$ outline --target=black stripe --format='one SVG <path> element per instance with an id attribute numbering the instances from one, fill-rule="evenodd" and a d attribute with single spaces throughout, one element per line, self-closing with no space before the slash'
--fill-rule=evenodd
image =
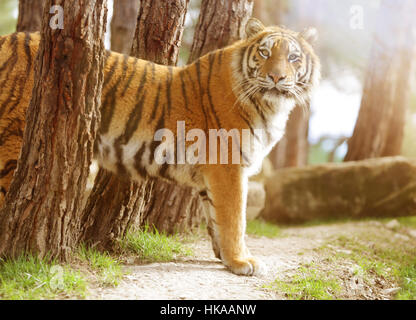
<path id="1" fill-rule="evenodd" d="M 0 146 L 1 146 L 11 137 L 17 137 L 22 138 L 23 136 L 23 128 L 22 121 L 19 119 L 15 118 L 12 122 L 7 124 L 6 128 L 1 132 L 0 137 Z"/>
<path id="2" fill-rule="evenodd" d="M 166 88 L 167 100 L 168 114 L 170 117 L 170 113 L 172 108 L 172 103 L 171 90 L 173 75 L 173 71 L 172 67 L 168 67 L 168 75 L 166 81 Z"/>
<path id="3" fill-rule="evenodd" d="M 11 172 L 16 169 L 17 165 L 17 160 L 9 160 L 5 165 L 2 171 L 0 171 L 0 179 L 3 178 Z"/>
<path id="4" fill-rule="evenodd" d="M 209 197 L 208 192 L 207 190 L 202 190 L 204 191 L 199 192 L 199 194 L 203 201 L 207 201 L 208 202 L 212 205 L 213 205 L 213 202 L 211 198 Z M 211 231 L 212 233 L 212 230 Z"/>
<path id="5" fill-rule="evenodd" d="M 12 90 L 10 90 L 10 94 L 8 98 L 6 100 L 1 109 L 0 113 L 4 113 L 6 106 L 9 102 L 9 101 L 13 96 L 13 100 L 14 102 L 10 107 L 8 111 L 9 113 L 15 109 L 19 104 L 22 99 L 24 92 L 25 86 L 27 79 L 16 77 L 15 76 L 14 85 L 12 86 Z M 26 39 L 26 35 L 24 40 L 23 42 L 23 46 L 25 46 Z M 18 91 L 17 95 L 14 91 L 15 87 L 17 91 L 18 89 Z M 28 78 L 29 73 L 28 73 L 26 78 Z M 16 65 L 16 62 L 14 62 L 13 67 L 15 63 Z M 16 44 L 17 46 L 17 41 Z M 1 119 L 1 114 L 0 117 Z"/>
<path id="6" fill-rule="evenodd" d="M 126 76 L 128 68 L 128 60 L 129 56 L 124 54 L 123 57 L 122 74 L 121 76 L 123 80 L 127 77 Z"/>
<path id="7" fill-rule="evenodd" d="M 149 163 L 153 163 L 154 159 L 154 154 L 156 149 L 160 144 L 161 142 L 153 140 L 150 145 Z M 162 110 L 162 113 L 157 123 L 156 127 L 154 131 L 156 133 L 159 129 L 163 129 L 164 128 L 165 114 L 165 105 Z"/>
<path id="8" fill-rule="evenodd" d="M 26 32 L 25 35 L 25 41 L 24 43 L 25 51 L 27 58 L 28 63 L 27 70 L 27 76 L 29 76 L 31 70 L 32 62 L 32 57 L 30 47 L 31 36 L 30 33 Z"/>
<path id="9" fill-rule="evenodd" d="M 116 93 L 119 85 L 121 81 L 121 79 L 119 79 L 115 85 L 110 89 L 104 97 L 101 109 L 101 122 L 99 130 L 99 134 L 102 135 L 107 133 L 108 131 L 114 114 L 116 101 Z"/>
<path id="10" fill-rule="evenodd" d="M 145 102 L 146 98 L 146 93 L 143 89 L 147 81 L 147 70 L 149 63 L 145 65 L 143 74 L 137 91 L 136 98 L 139 100 L 129 115 L 128 120 L 126 124 L 125 131 L 118 137 L 114 143 L 117 160 L 117 168 L 119 173 L 123 175 L 128 175 L 126 169 L 123 164 L 122 146 L 128 143 L 131 138 L 138 127 L 142 116 L 143 106 Z"/>
<path id="11" fill-rule="evenodd" d="M 0 187 L 0 193 L 3 193 L 5 196 L 7 192 L 5 188 L 4 187 Z"/>
<path id="12" fill-rule="evenodd" d="M 215 60 L 216 55 L 214 52 L 213 54 L 209 55 L 209 68 L 207 84 L 207 94 L 211 110 L 212 114 L 213 114 L 218 127 L 218 128 L 222 128 L 221 122 L 215 110 L 214 104 L 212 100 L 212 97 L 210 89 L 211 79 L 213 67 Z"/>
<path id="13" fill-rule="evenodd" d="M 254 99 L 252 98 L 254 97 L 249 97 L 249 98 L 251 102 L 255 107 L 256 112 L 260 115 L 261 118 L 264 125 L 267 125 L 267 121 L 263 111 L 258 105 Z"/>
<path id="14" fill-rule="evenodd" d="M 196 69 L 197 79 L 199 87 L 199 92 L 201 108 L 203 112 L 205 121 L 205 131 L 207 131 L 209 127 L 208 123 L 208 119 L 207 114 L 205 110 L 203 100 L 203 96 L 204 92 L 201 83 L 201 78 L 200 63 L 200 59 L 198 59 L 195 64 Z"/>
<path id="15" fill-rule="evenodd" d="M 146 93 L 144 93 L 136 106 L 129 115 L 125 130 L 123 134 L 119 137 L 118 137 L 114 143 L 117 160 L 117 168 L 119 173 L 123 175 L 128 175 L 123 163 L 123 153 L 122 146 L 126 145 L 129 141 L 139 126 L 140 120 L 142 116 L 143 106 L 146 99 Z"/>
<path id="16" fill-rule="evenodd" d="M 134 59 L 133 68 L 133 70 L 130 75 L 127 82 L 126 83 L 124 88 L 123 89 L 122 93 L 122 97 L 124 97 L 128 88 L 129 88 L 134 77 L 136 73 L 137 69 L 136 67 L 138 62 L 138 59 Z"/>
<path id="17" fill-rule="evenodd" d="M 243 120 L 248 126 L 250 130 L 251 134 L 257 138 L 255 134 L 255 132 L 251 122 L 240 112 L 240 116 L 242 120 L 243 118 Z"/>
<path id="18" fill-rule="evenodd" d="M 153 107 L 152 113 L 151 116 L 151 120 L 155 120 L 156 114 L 159 104 L 160 94 L 162 86 L 160 82 L 157 91 L 157 93 Z"/>
<path id="19" fill-rule="evenodd" d="M 107 85 L 111 80 L 119 64 L 119 60 L 118 55 L 114 56 L 116 57 L 115 60 L 111 66 L 110 70 L 109 72 L 105 74 L 103 86 L 105 88 Z"/>
<path id="20" fill-rule="evenodd" d="M 11 51 L 11 55 L 9 57 L 0 68 L 0 72 L 2 72 L 5 68 L 10 66 L 11 67 L 10 69 L 11 71 L 14 67 L 17 61 L 18 57 L 17 47 L 18 43 L 17 38 L 17 33 L 14 33 L 11 37 L 10 41 L 9 46 L 13 46 Z M 13 63 L 11 65 L 9 64 L 12 59 L 13 61 Z"/>
<path id="21" fill-rule="evenodd" d="M 165 163 L 164 163 L 159 170 L 158 175 L 163 178 L 164 178 L 169 181 L 174 181 L 174 179 L 168 174 L 169 164 Z"/>
<path id="22" fill-rule="evenodd" d="M 152 65 L 152 72 L 151 70 L 152 76 L 152 83 L 156 82 L 155 81 L 156 66 L 156 65 L 154 62 Z"/>
<path id="23" fill-rule="evenodd" d="M 144 153 L 146 150 L 146 142 L 144 142 L 135 156 L 135 168 L 138 174 L 143 178 L 147 178 L 148 174 L 145 168 L 141 165 L 141 161 L 143 158 Z"/>
<path id="24" fill-rule="evenodd" d="M 123 142 L 126 143 L 130 140 L 134 133 L 137 129 L 141 120 L 144 107 L 146 99 L 146 92 L 144 92 L 141 98 L 132 111 L 129 115 L 129 116 L 123 136 Z"/>

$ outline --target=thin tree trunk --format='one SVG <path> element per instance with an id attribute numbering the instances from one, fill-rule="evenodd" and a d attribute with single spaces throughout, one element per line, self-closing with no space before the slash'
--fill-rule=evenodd
<path id="1" fill-rule="evenodd" d="M 378 27 L 376 32 L 369 66 L 366 78 L 361 107 L 353 135 L 348 142 L 349 148 L 344 161 L 354 161 L 372 158 L 399 155 L 401 151 L 406 110 L 408 105 L 410 90 L 411 67 L 414 61 L 416 41 L 414 32 L 410 32 L 415 27 L 413 14 L 416 10 L 416 4 L 411 0 L 394 1 L 390 0 L 384 0 L 381 5 Z"/>
<path id="2" fill-rule="evenodd" d="M 111 50 L 114 51 L 125 54 L 130 54 L 131 49 L 133 40 L 134 33 L 136 28 L 136 24 L 139 5 L 140 0 L 115 0 L 113 7 L 113 15 L 111 23 Z"/>
<path id="3" fill-rule="evenodd" d="M 131 227 L 139 227 L 146 219 L 146 212 L 152 211 L 151 209 L 160 205 L 159 201 L 163 201 L 163 194 L 158 198 L 160 190 L 164 188 L 170 190 L 178 187 L 159 181 L 155 183 L 153 179 L 141 184 L 129 181 L 124 181 L 104 169 L 99 169 L 94 187 L 88 200 L 84 214 L 84 229 L 82 239 L 95 244 L 102 248 L 110 249 L 114 240 L 122 238 Z M 167 1 L 157 0 L 142 0 L 139 12 L 136 31 L 133 43 L 132 55 L 161 64 L 176 64 L 178 52 L 177 47 L 179 47 L 183 29 L 184 20 L 189 0 L 171 0 Z M 158 191 L 152 192 L 155 187 Z M 165 227 L 172 228 L 171 224 Z M 170 231 L 165 229 L 161 231 Z"/>
<path id="4" fill-rule="evenodd" d="M 17 25 L 16 30 L 18 32 L 24 32 L 22 31 L 30 32 L 41 31 L 42 21 L 43 7 L 46 0 L 19 0 L 19 12 Z"/>
<path id="5" fill-rule="evenodd" d="M 0 212 L 0 255 L 15 256 L 22 252 L 32 252 L 41 257 L 49 256 L 65 259 L 76 243 L 88 175 L 93 152 L 93 146 L 99 121 L 99 108 L 103 78 L 104 54 L 104 37 L 107 9 L 105 0 L 86 0 L 82 1 L 56 0 L 48 0 L 46 4 L 47 8 L 57 5 L 63 8 L 64 29 L 52 29 L 49 24 L 50 15 L 48 10 L 44 10 L 42 28 L 42 39 L 40 43 L 33 94 L 27 113 L 26 126 L 22 151 L 12 183 L 6 198 L 5 206 Z"/>
<path id="6" fill-rule="evenodd" d="M 200 17 L 195 32 L 194 39 L 189 60 L 189 62 L 192 62 L 205 54 L 209 52 L 226 46 L 238 40 L 242 39 L 245 35 L 245 25 L 251 16 L 253 8 L 253 0 L 231 0 L 227 1 L 215 0 L 202 0 Z"/>

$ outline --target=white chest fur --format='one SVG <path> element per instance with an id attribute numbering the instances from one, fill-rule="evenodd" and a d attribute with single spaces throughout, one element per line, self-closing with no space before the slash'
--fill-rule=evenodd
<path id="1" fill-rule="evenodd" d="M 293 99 L 281 98 L 277 99 L 266 96 L 264 98 L 267 103 L 274 106 L 274 110 L 276 110 L 273 114 L 269 114 L 267 118 L 267 125 L 264 125 L 261 120 L 257 120 L 256 127 L 261 129 L 256 131 L 258 134 L 251 139 L 250 165 L 247 169 L 247 173 L 249 176 L 254 175 L 260 171 L 263 160 L 270 152 L 275 145 L 281 140 L 285 133 L 286 126 L 290 113 L 295 108 L 295 103 Z"/>

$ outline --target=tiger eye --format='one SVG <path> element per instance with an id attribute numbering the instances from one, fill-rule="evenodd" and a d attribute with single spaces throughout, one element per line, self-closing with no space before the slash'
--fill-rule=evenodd
<path id="1" fill-rule="evenodd" d="M 265 59 L 268 59 L 269 57 L 269 51 L 266 49 L 259 49 L 259 53 L 261 56 L 262 57 Z"/>
<path id="2" fill-rule="evenodd" d="M 290 56 L 289 54 L 288 60 L 291 62 L 295 62 L 299 60 L 300 58 L 300 56 L 296 54 L 291 54 Z"/>

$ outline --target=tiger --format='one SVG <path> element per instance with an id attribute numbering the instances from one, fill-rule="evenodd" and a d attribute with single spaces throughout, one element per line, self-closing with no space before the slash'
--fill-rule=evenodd
<path id="1" fill-rule="evenodd" d="M 250 18 L 245 27 L 246 37 L 224 48 L 208 53 L 192 63 L 184 66 L 165 66 L 110 51 L 105 52 L 104 80 L 101 98 L 101 120 L 94 146 L 94 157 L 100 166 L 120 176 L 139 181 L 152 177 L 197 189 L 205 208 L 208 230 L 215 256 L 234 274 L 249 276 L 264 274 L 267 269 L 265 263 L 251 255 L 245 241 L 246 217 L 245 213 L 248 184 L 248 178 L 259 171 L 263 160 L 284 134 L 288 117 L 295 106 L 307 104 L 320 79 L 320 61 L 313 47 L 316 29 L 312 28 L 297 32 L 281 26 L 264 26 L 258 19 Z M 41 37 L 39 33 L 16 33 L 0 38 L 0 207 L 12 180 L 22 144 L 26 110 L 29 105 L 34 84 L 35 63 Z M 236 162 L 218 161 L 219 151 L 214 151 L 213 161 L 182 161 L 170 161 L 182 142 L 188 148 L 196 141 L 179 137 L 178 123 L 182 124 L 189 134 L 194 128 L 207 135 L 214 130 L 226 132 L 236 131 L 240 134 L 244 131 L 249 138 L 239 142 L 236 149 L 225 151 L 228 158 L 237 154 Z M 198 152 L 211 151 L 221 137 L 218 135 L 201 147 Z M 161 130 L 171 132 L 177 143 L 168 143 L 167 135 L 155 140 L 155 134 Z M 163 144 L 168 144 L 172 149 L 172 153 L 167 149 L 160 150 Z"/>

